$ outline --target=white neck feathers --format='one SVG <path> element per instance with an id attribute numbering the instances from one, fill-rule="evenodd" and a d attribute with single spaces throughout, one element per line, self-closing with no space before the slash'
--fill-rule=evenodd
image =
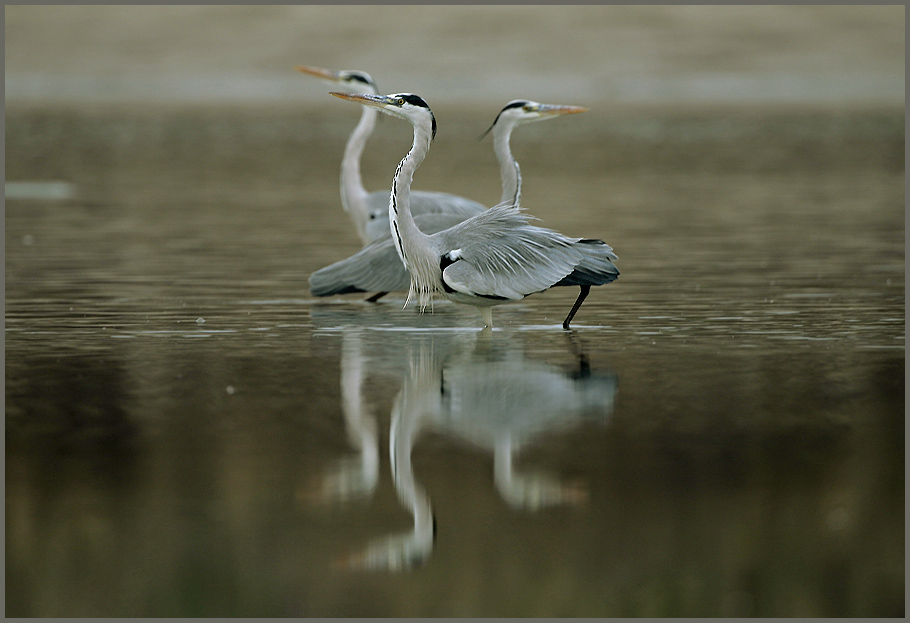
<path id="1" fill-rule="evenodd" d="M 409 192 L 414 172 L 424 159 L 428 151 L 432 137 L 432 127 L 429 120 L 421 120 L 414 123 L 414 139 L 411 149 L 399 164 L 393 181 L 389 207 L 390 228 L 399 256 L 411 275 L 411 281 L 407 302 L 416 297 L 422 311 L 431 302 L 434 292 L 441 290 L 441 271 L 439 265 L 439 259 L 433 251 L 429 236 L 420 231 L 413 219 L 409 204 Z"/>

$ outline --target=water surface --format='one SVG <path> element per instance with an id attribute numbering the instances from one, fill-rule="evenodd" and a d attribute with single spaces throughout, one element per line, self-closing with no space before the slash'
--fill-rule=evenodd
<path id="1" fill-rule="evenodd" d="M 305 287 L 310 272 L 356 251 L 359 245 L 337 199 L 337 164 L 354 117 L 335 107 L 317 110 L 201 108 L 152 110 L 52 109 L 7 110 L 7 183 L 6 220 L 6 551 L 7 616 L 902 616 L 904 612 L 904 130 L 902 110 L 759 110 L 594 112 L 518 131 L 512 141 L 525 178 L 524 203 L 545 225 L 572 235 L 604 238 L 619 254 L 620 280 L 591 292 L 568 333 L 559 327 L 576 291 L 559 289 L 494 309 L 495 330 L 481 333 L 478 312 L 443 301 L 422 316 L 395 293 L 372 305 L 355 295 L 315 301 Z M 492 204 L 500 193 L 490 145 L 473 140 L 489 123 L 488 114 L 442 110 L 439 135 L 414 187 L 447 190 Z M 364 164 L 369 187 L 385 187 L 410 138 L 404 123 L 382 122 Z"/>

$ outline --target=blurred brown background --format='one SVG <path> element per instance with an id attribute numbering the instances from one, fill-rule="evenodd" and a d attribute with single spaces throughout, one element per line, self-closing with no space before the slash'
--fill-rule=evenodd
<path id="1" fill-rule="evenodd" d="M 904 7 L 898 6 L 188 6 L 6 6 L 6 102 L 29 100 L 129 101 L 133 100 L 270 102 L 325 98 L 323 91 L 306 86 L 290 69 L 299 63 L 370 71 L 386 92 L 411 91 L 421 94 L 432 104 L 473 100 L 496 103 L 516 97 L 544 100 L 555 96 L 585 104 L 659 102 L 903 102 L 904 93 Z"/>
<path id="2" fill-rule="evenodd" d="M 6 616 L 618 616 L 904 616 L 905 241 L 903 6 L 601 6 L 146 6 L 6 7 Z M 522 203 L 547 226 L 574 236 L 602 237 L 616 249 L 623 277 L 587 298 L 572 335 L 558 327 L 574 295 L 562 287 L 498 309 L 493 343 L 473 345 L 477 312 L 444 302 L 422 317 L 393 294 L 374 307 L 353 296 L 311 300 L 307 275 L 361 246 L 338 202 L 338 165 L 359 108 L 326 95 L 330 87 L 294 72 L 297 63 L 369 71 L 383 90 L 421 93 L 437 113 L 441 130 L 414 186 L 495 202 L 501 183 L 489 140 L 475 141 L 505 102 L 517 97 L 590 107 L 589 113 L 517 130 L 513 143 L 523 174 Z M 339 556 L 415 524 L 393 486 L 388 452 L 393 405 L 422 346 L 484 361 L 511 360 L 549 366 L 554 375 L 617 378 L 615 406 L 584 427 L 547 431 L 517 464 L 583 486 L 587 504 L 532 513 L 508 507 L 493 485 L 493 456 L 442 430 L 419 438 L 412 464 L 435 509 L 439 535 L 426 566 L 403 574 L 350 572 L 333 566 Z M 333 500 L 321 484 L 357 456 L 348 428 L 352 377 L 378 432 L 380 476 L 365 499 Z M 363 156 L 367 189 L 385 189 L 412 136 L 406 123 L 384 117 Z"/>

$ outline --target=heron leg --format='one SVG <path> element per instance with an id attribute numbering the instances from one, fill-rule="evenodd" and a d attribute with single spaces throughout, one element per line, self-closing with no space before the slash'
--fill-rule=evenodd
<path id="1" fill-rule="evenodd" d="M 571 321 L 590 291 L 590 285 L 582 285 L 580 288 L 580 293 L 573 306 L 563 323 L 563 327 L 565 330 L 569 330 Z"/>
<path id="2" fill-rule="evenodd" d="M 378 292 L 374 294 L 365 299 L 365 302 L 375 303 L 376 302 L 381 298 L 387 294 L 389 293 L 387 292 Z"/>
<path id="3" fill-rule="evenodd" d="M 492 329 L 493 324 L 492 321 L 492 307 L 481 307 L 480 310 L 484 323 L 486 328 Z"/>

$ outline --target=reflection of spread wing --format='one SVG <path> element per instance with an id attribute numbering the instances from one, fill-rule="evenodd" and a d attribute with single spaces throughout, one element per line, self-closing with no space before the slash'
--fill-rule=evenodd
<path id="1" fill-rule="evenodd" d="M 327 296 L 358 292 L 391 292 L 408 290 L 410 282 L 410 277 L 399 257 L 387 227 L 385 237 L 370 243 L 353 256 L 332 264 L 313 273 L 310 278 L 310 288 L 312 296 Z M 415 221 L 423 233 L 431 234 L 441 231 L 461 222 L 466 217 L 458 214 L 440 214 L 423 214 L 415 217 Z M 385 217 L 386 224 L 389 218 Z"/>
<path id="2" fill-rule="evenodd" d="M 443 281 L 453 290 L 471 295 L 494 298 L 517 299 L 556 285 L 592 285 L 609 282 L 616 278 L 618 271 L 611 261 L 616 258 L 609 246 L 599 240 L 571 238 L 551 230 L 530 225 L 529 218 L 519 208 L 506 204 L 501 204 L 471 219 L 440 233 L 441 250 L 443 254 Z M 571 277 L 577 271 L 579 276 Z"/>
<path id="3" fill-rule="evenodd" d="M 605 424 L 612 412 L 618 382 L 615 375 L 588 374 L 577 377 L 549 364 L 529 360 L 513 361 L 486 361 L 474 359 L 466 362 L 445 367 L 443 374 L 445 408 L 441 417 L 444 426 L 479 445 L 489 447 L 496 438 L 511 438 L 516 445 L 526 443 L 536 436 L 551 434 L 575 427 L 585 420 L 601 421 Z"/>

